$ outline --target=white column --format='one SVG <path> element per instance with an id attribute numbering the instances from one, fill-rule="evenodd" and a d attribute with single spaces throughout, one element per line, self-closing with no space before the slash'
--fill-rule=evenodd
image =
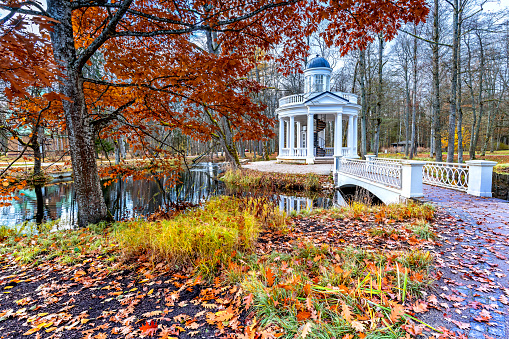
<path id="1" fill-rule="evenodd" d="M 286 141 L 286 147 L 288 150 L 289 146 L 289 121 L 285 121 L 286 127 L 286 131 L 285 135 Z"/>
<path id="2" fill-rule="evenodd" d="M 309 164 L 314 164 L 314 134 L 313 136 L 314 128 L 314 119 L 313 114 L 309 113 L 307 119 L 307 154 L 306 163 Z"/>
<path id="3" fill-rule="evenodd" d="M 297 148 L 302 148 L 302 142 L 301 138 L 302 134 L 301 128 L 301 124 L 300 122 L 296 122 L 296 126 L 297 140 Z"/>
<path id="4" fill-rule="evenodd" d="M 354 117 L 354 121 L 353 136 L 352 134 L 353 139 L 354 155 L 357 156 L 358 152 L 357 153 L 358 137 L 358 129 L 357 125 L 358 121 L 358 116 L 356 116 Z"/>
<path id="5" fill-rule="evenodd" d="M 289 138 L 290 142 L 289 145 L 288 149 L 289 147 L 290 156 L 292 156 L 294 155 L 293 150 L 294 152 L 294 144 L 295 140 L 294 131 L 295 123 L 294 116 L 291 116 L 290 119 L 290 123 Z"/>
<path id="6" fill-rule="evenodd" d="M 498 163 L 493 161 L 473 160 L 465 162 L 467 163 L 469 172 L 467 193 L 475 196 L 486 197 L 492 197 L 492 183 L 493 167 Z"/>
<path id="7" fill-rule="evenodd" d="M 353 115 L 349 115 L 348 118 L 349 118 L 348 129 L 348 133 L 347 137 L 348 143 L 348 156 L 354 156 L 353 151 L 353 137 L 354 131 L 353 133 L 354 122 Z"/>
<path id="8" fill-rule="evenodd" d="M 281 157 L 284 144 L 284 119 L 283 121 L 280 117 L 279 119 L 279 151 L 278 156 Z"/>
<path id="9" fill-rule="evenodd" d="M 342 154 L 342 113 L 337 113 L 335 116 L 334 137 L 334 156 L 341 156 Z"/>

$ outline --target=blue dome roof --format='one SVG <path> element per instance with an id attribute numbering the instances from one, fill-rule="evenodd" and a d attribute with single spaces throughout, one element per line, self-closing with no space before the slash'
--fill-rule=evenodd
<path id="1" fill-rule="evenodd" d="M 318 55 L 315 56 L 317 57 L 315 57 L 308 62 L 306 69 L 316 68 L 323 67 L 330 68 L 330 65 L 328 61 L 324 58 Z"/>

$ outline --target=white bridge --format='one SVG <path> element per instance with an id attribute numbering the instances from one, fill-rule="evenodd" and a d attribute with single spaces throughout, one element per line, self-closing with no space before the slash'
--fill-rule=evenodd
<path id="1" fill-rule="evenodd" d="M 334 180 L 337 188 L 352 186 L 362 187 L 372 193 L 385 203 L 396 203 L 409 198 L 423 197 L 423 184 L 427 184 L 462 191 L 475 196 L 492 197 L 492 172 L 497 162 L 476 160 L 468 161 L 464 164 L 405 160 L 400 159 L 378 158 L 372 155 L 367 155 L 365 160 L 354 159 L 338 156 L 334 157 Z"/>

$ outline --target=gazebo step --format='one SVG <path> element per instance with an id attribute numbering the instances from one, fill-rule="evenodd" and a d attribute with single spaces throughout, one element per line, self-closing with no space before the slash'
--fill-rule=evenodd
<path id="1" fill-rule="evenodd" d="M 332 164 L 334 163 L 334 159 L 330 157 L 315 157 L 314 162 L 316 164 Z"/>

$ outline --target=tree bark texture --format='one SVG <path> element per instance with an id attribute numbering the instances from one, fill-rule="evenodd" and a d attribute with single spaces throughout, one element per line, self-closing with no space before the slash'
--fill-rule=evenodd
<path id="1" fill-rule="evenodd" d="M 54 56 L 63 69 L 63 76 L 60 83 L 60 92 L 71 100 L 62 100 L 68 135 L 68 139 L 72 163 L 74 184 L 79 213 L 78 225 L 83 227 L 109 218 L 101 187 L 95 156 L 94 135 L 90 117 L 88 113 L 84 95 L 82 74 L 75 64 L 76 58 L 73 35 L 71 9 L 71 2 L 63 0 L 48 0 L 48 13 L 60 22 L 54 24 L 52 33 L 50 33 Z"/>
<path id="2" fill-rule="evenodd" d="M 456 122 L 457 106 L 456 104 L 457 100 L 457 90 L 458 66 L 459 33 L 458 29 L 459 21 L 459 5 L 458 0 L 453 0 L 453 34 L 452 55 L 451 84 L 450 107 L 449 119 L 448 134 L 448 141 L 447 162 L 451 163 L 454 161 L 455 141 Z"/>
<path id="3" fill-rule="evenodd" d="M 360 65 L 360 75 L 359 79 L 361 92 L 361 148 L 361 156 L 364 157 L 367 153 L 367 139 L 366 141 L 367 133 L 366 119 L 367 111 L 366 90 L 365 85 L 366 69 L 366 65 L 365 50 L 360 50 L 359 54 L 360 62 L 359 67 Z"/>
<path id="4" fill-rule="evenodd" d="M 434 137 L 435 159 L 438 163 L 443 161 L 442 152 L 441 129 L 440 114 L 440 76 L 439 44 L 440 37 L 439 34 L 439 0 L 434 0 L 433 27 L 433 40 L 434 44 L 432 46 L 432 71 L 433 93 L 433 99 Z"/>
<path id="5" fill-rule="evenodd" d="M 461 12 L 458 19 L 459 20 L 458 29 L 458 40 L 457 63 L 457 96 L 456 101 L 457 123 L 458 147 L 458 163 L 463 163 L 463 137 L 462 130 L 463 114 L 461 106 L 462 96 L 461 70 L 461 25 L 462 17 Z"/>
<path id="6" fill-rule="evenodd" d="M 382 90 L 382 86 L 383 86 L 382 82 L 383 62 L 383 47 L 384 49 L 383 43 L 384 43 L 382 35 L 379 35 L 378 62 L 378 79 L 377 94 L 376 111 L 375 124 L 376 122 L 375 129 L 374 152 L 375 156 L 378 156 L 380 139 L 381 112 Z"/>
<path id="7" fill-rule="evenodd" d="M 417 38 L 414 38 L 413 45 L 413 82 L 412 105 L 412 112 L 411 135 L 411 139 L 410 160 L 416 155 L 416 126 L 417 122 L 416 118 L 417 104 Z M 414 35 L 415 33 L 415 25 L 414 28 Z"/>

